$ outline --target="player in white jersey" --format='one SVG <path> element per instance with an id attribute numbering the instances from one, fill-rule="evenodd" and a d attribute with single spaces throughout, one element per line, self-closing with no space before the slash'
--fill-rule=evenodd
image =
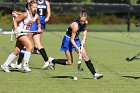
<path id="1" fill-rule="evenodd" d="M 40 23 L 38 14 L 36 12 L 37 8 L 37 4 L 33 1 L 32 1 L 28 3 L 30 4 L 29 5 L 30 9 L 26 12 L 22 13 L 22 14 L 15 18 L 14 23 L 14 27 L 15 31 L 14 29 L 15 33 L 19 32 L 18 33 L 17 35 L 16 33 L 16 39 L 17 37 L 16 45 L 14 50 L 8 57 L 4 64 L 1 65 L 1 66 L 5 72 L 10 72 L 9 68 L 8 67 L 9 64 L 17 57 L 20 52 L 20 51 L 24 46 L 26 47 L 26 51 L 24 57 L 24 59 L 23 70 L 27 72 L 30 72 L 31 70 L 28 65 L 29 60 L 30 58 L 31 52 L 33 48 L 32 42 L 30 40 L 26 33 L 19 33 L 23 30 L 29 30 L 31 25 L 36 21 L 37 21 L 38 25 L 38 32 L 42 32 Z"/>
<path id="2" fill-rule="evenodd" d="M 35 1 L 38 5 L 37 12 L 40 18 L 41 28 L 44 32 L 45 29 L 45 25 L 47 21 L 48 21 L 51 14 L 50 7 L 50 5 L 49 1 L 45 0 L 32 0 L 32 1 Z M 49 65 L 48 58 L 45 48 L 42 46 L 41 42 L 41 38 L 43 34 L 44 33 L 31 33 L 27 35 L 30 36 L 28 37 L 33 39 L 33 42 L 35 46 L 34 53 L 38 53 L 36 52 L 39 51 L 44 60 L 43 70 L 44 68 L 48 68 Z M 18 60 L 14 63 L 11 64 L 12 69 L 13 68 L 17 68 L 19 69 L 21 68 L 21 64 L 19 63 L 21 63 L 24 56 L 24 52 L 26 51 L 25 47 L 24 49 L 22 49 L 19 55 L 19 56 Z M 30 32 L 35 31 L 37 31 L 38 27 L 36 21 L 30 28 Z M 16 11 L 12 13 L 14 17 L 15 16 L 16 17 L 20 14 L 22 13 L 20 12 L 16 12 Z M 28 8 L 28 4 L 27 2 L 26 9 L 25 9 L 27 12 Z M 29 0 L 27 1 L 30 2 L 31 0 Z"/>

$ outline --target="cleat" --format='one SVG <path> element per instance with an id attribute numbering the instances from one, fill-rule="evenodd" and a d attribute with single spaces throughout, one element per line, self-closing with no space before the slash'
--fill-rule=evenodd
<path id="1" fill-rule="evenodd" d="M 22 68 L 21 64 L 18 65 L 16 60 L 15 64 L 13 63 L 10 64 L 11 67 L 17 69 L 21 69 Z"/>
<path id="2" fill-rule="evenodd" d="M 45 61 L 44 67 L 43 65 L 42 69 L 48 69 L 50 64 L 48 61 L 46 63 Z"/>
<path id="3" fill-rule="evenodd" d="M 50 56 L 48 61 L 50 62 L 50 69 L 55 69 L 55 65 L 56 64 L 52 63 L 53 62 L 51 61 L 55 59 L 51 57 Z"/>
<path id="4" fill-rule="evenodd" d="M 55 68 L 55 64 L 54 63 L 50 63 L 50 69 L 54 70 Z"/>
<path id="5" fill-rule="evenodd" d="M 3 64 L 2 66 L 1 64 L 1 68 L 6 72 L 10 72 L 9 69 L 9 67 Z"/>
<path id="6" fill-rule="evenodd" d="M 23 70 L 26 72 L 31 72 L 31 68 L 30 70 L 29 66 L 23 66 Z"/>
<path id="7" fill-rule="evenodd" d="M 103 77 L 103 74 L 95 73 L 94 75 L 94 79 L 99 79 Z"/>

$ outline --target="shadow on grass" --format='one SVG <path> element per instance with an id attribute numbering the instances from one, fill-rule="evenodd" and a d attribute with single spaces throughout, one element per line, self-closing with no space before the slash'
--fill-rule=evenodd
<path id="1" fill-rule="evenodd" d="M 34 69 L 41 69 L 43 68 L 31 67 L 29 68 Z"/>
<path id="2" fill-rule="evenodd" d="M 81 78 L 84 79 L 96 79 L 94 77 L 92 78 Z M 99 79 L 103 78 L 103 76 L 102 76 L 97 79 Z"/>
<path id="3" fill-rule="evenodd" d="M 81 78 L 84 79 L 95 79 L 93 78 Z"/>
<path id="4" fill-rule="evenodd" d="M 17 69 L 13 70 L 10 70 L 10 72 L 21 72 L 21 70 L 17 70 L 19 69 L 15 70 Z M 0 72 L 6 72 L 4 70 L 0 70 Z"/>
<path id="5" fill-rule="evenodd" d="M 121 77 L 127 78 L 138 79 L 140 79 L 140 77 L 132 76 L 123 76 Z"/>
<path id="6" fill-rule="evenodd" d="M 53 76 L 50 78 L 68 78 L 73 79 L 73 76 Z"/>

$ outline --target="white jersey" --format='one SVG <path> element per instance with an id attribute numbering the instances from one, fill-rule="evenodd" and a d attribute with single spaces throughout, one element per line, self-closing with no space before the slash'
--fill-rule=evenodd
<path id="1" fill-rule="evenodd" d="M 37 17 L 36 16 L 32 18 L 31 17 L 29 13 L 29 11 L 27 11 L 28 15 L 26 19 L 25 19 L 19 23 L 18 27 L 20 27 L 25 30 L 30 30 L 30 26 L 36 21 Z"/>
<path id="2" fill-rule="evenodd" d="M 20 32 L 26 30 L 30 30 L 30 26 L 35 22 L 37 18 L 35 14 L 35 17 L 31 18 L 30 13 L 29 15 L 29 11 L 27 11 L 28 15 L 26 19 L 22 20 L 18 25 L 17 30 L 17 32 Z M 22 35 L 26 35 L 28 33 L 20 33 L 20 35 L 19 33 L 17 37 L 21 36 Z"/>

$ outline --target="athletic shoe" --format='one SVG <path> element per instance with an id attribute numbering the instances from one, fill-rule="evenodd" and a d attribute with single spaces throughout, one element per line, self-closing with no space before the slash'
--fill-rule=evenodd
<path id="1" fill-rule="evenodd" d="M 49 67 L 49 61 L 45 62 L 44 67 L 43 65 L 42 69 L 48 69 Z"/>
<path id="2" fill-rule="evenodd" d="M 11 63 L 11 67 L 17 69 L 21 69 L 22 68 L 21 64 L 18 65 L 16 60 L 15 64 L 13 63 Z"/>
<path id="3" fill-rule="evenodd" d="M 32 70 L 28 67 L 30 66 L 23 66 L 23 70 L 26 72 L 30 72 Z"/>
<path id="4" fill-rule="evenodd" d="M 34 54 L 39 54 L 39 51 L 37 50 L 35 50 L 31 53 Z"/>
<path id="5" fill-rule="evenodd" d="M 50 68 L 51 69 L 55 69 L 55 64 L 51 62 L 53 61 L 51 60 L 54 60 L 54 58 L 50 57 L 49 56 Z"/>
<path id="6" fill-rule="evenodd" d="M 2 66 L 1 64 L 1 68 L 6 72 L 10 72 L 9 69 L 9 67 L 3 64 Z"/>
<path id="7" fill-rule="evenodd" d="M 94 75 L 94 79 L 99 79 L 103 77 L 103 74 L 95 73 Z"/>

